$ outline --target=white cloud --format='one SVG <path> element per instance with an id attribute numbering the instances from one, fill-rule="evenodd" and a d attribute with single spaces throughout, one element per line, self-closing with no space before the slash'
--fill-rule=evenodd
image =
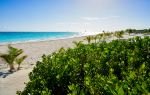
<path id="1" fill-rule="evenodd" d="M 95 17 L 82 17 L 83 20 L 92 21 L 96 21 L 100 19 L 101 18 Z"/>
<path id="2" fill-rule="evenodd" d="M 106 17 L 82 17 L 81 19 L 88 21 L 99 21 L 106 20 L 119 18 L 119 16 L 110 16 Z"/>

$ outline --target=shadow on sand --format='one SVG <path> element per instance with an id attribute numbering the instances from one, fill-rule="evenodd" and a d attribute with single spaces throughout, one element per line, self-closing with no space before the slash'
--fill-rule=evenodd
<path id="1" fill-rule="evenodd" d="M 7 71 L 8 72 L 0 72 L 0 78 L 5 78 L 9 75 L 15 72 L 11 72 Z"/>

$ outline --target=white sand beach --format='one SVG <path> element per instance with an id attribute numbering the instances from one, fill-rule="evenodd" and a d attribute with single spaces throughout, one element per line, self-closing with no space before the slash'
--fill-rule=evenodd
<path id="1" fill-rule="evenodd" d="M 29 79 L 28 78 L 28 73 L 32 71 L 32 70 L 35 65 L 36 61 L 40 60 L 41 56 L 44 54 L 49 54 L 56 51 L 62 47 L 67 48 L 71 47 L 69 48 L 76 46 L 71 42 L 76 41 L 84 41 L 84 37 L 76 37 L 74 38 L 62 39 L 47 41 L 33 42 L 21 43 L 17 44 L 13 44 L 12 46 L 20 49 L 23 49 L 25 54 L 29 56 L 27 58 L 21 66 L 22 67 L 21 70 L 18 71 L 13 73 L 14 74 L 10 74 L 4 78 L 2 77 L 0 77 L 0 95 L 15 95 L 17 90 L 23 90 L 25 86 L 24 82 L 25 83 L 27 83 Z M 0 71 L 1 73 L 6 72 L 9 68 L 4 65 L 4 63 L 1 59 L 0 64 Z M 0 46 L 0 53 L 6 53 L 7 51 L 7 45 L 4 45 Z M 127 39 L 131 37 L 136 36 L 134 35 L 132 36 L 124 35 L 124 39 Z M 106 40 L 108 41 L 110 41 L 117 38 L 113 37 L 108 39 Z"/>

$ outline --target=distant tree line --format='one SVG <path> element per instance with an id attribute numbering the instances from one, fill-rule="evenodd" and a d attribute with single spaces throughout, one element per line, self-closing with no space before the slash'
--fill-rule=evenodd
<path id="1" fill-rule="evenodd" d="M 130 34 L 133 33 L 139 33 L 144 34 L 142 33 L 146 34 L 144 33 L 150 33 L 150 28 L 148 29 L 137 30 L 135 29 L 127 29 L 123 32 L 126 32 Z"/>

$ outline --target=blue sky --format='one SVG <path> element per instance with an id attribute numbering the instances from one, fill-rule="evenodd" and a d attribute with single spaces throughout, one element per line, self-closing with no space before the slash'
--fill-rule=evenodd
<path id="1" fill-rule="evenodd" d="M 111 31 L 129 28 L 143 29 L 144 28 L 150 28 L 150 0 L 0 0 L 0 31 L 73 31 L 84 32 L 85 30 L 91 32 L 99 32 L 103 30 L 107 30 Z"/>

